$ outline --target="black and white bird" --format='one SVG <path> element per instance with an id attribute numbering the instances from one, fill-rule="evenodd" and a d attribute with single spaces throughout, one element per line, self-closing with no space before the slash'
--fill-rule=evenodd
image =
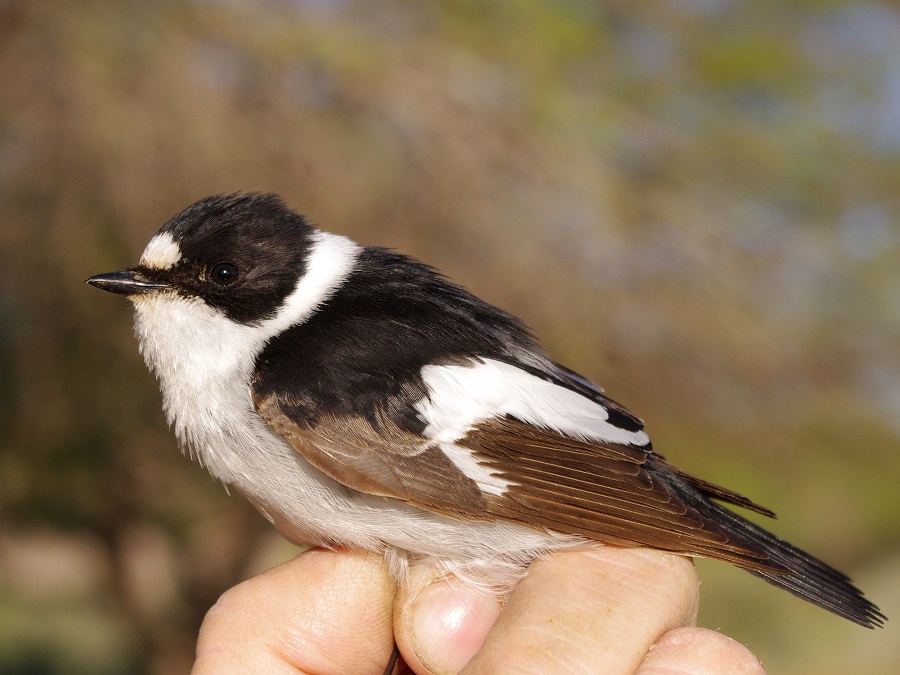
<path id="1" fill-rule="evenodd" d="M 410 564 L 433 564 L 478 587 L 502 592 L 512 587 L 535 556 L 596 541 L 724 560 L 864 627 L 880 626 L 886 618 L 845 575 L 720 505 L 721 501 L 770 516 L 771 512 L 738 494 L 685 473 L 653 451 L 642 421 L 583 377 L 551 360 L 519 319 L 479 299 L 419 261 L 383 248 L 365 247 L 315 228 L 273 194 L 232 194 L 204 198 L 175 216 L 149 241 L 137 267 L 88 278 L 89 285 L 127 296 L 134 305 L 136 332 L 144 358 L 160 382 L 166 414 L 179 440 L 216 478 L 242 492 L 291 542 L 382 551 L 399 579 Z"/>

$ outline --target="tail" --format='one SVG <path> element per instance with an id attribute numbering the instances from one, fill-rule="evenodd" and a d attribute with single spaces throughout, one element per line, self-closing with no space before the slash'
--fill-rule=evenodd
<path id="1" fill-rule="evenodd" d="M 853 585 L 849 577 L 809 554 L 713 502 L 712 507 L 717 512 L 716 521 L 736 536 L 734 541 L 741 541 L 752 551 L 766 555 L 766 568 L 741 566 L 752 574 L 805 600 L 867 628 L 882 627 L 887 617 Z"/>
<path id="2" fill-rule="evenodd" d="M 827 564 L 722 506 L 717 502 L 727 502 L 769 517 L 775 517 L 774 513 L 741 495 L 693 476 L 660 459 L 660 464 L 677 476 L 677 480 L 685 490 L 683 494 L 684 501 L 692 506 L 703 519 L 727 535 L 727 550 L 697 551 L 701 556 L 725 559 L 752 574 L 811 603 L 867 628 L 882 627 L 887 617 L 853 585 L 850 578 Z"/>

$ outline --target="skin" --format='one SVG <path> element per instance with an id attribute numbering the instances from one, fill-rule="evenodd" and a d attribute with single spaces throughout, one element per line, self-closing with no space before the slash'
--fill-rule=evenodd
<path id="1" fill-rule="evenodd" d="M 227 591 L 206 616 L 199 637 L 193 675 L 257 672 L 319 675 L 353 673 L 380 675 L 388 662 L 395 638 L 405 663 L 399 672 L 438 675 L 461 672 L 469 674 L 512 673 L 523 675 L 553 672 L 658 675 L 764 674 L 758 659 L 740 643 L 713 631 L 694 627 L 699 599 L 699 583 L 691 560 L 650 550 L 597 547 L 586 551 L 560 553 L 532 564 L 527 575 L 504 603 L 426 570 L 413 569 L 407 584 L 397 589 L 380 555 L 313 549 Z"/>

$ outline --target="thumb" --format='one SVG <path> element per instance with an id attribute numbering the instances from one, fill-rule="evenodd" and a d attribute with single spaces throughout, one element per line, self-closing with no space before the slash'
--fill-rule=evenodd
<path id="1" fill-rule="evenodd" d="M 501 609 L 501 604 L 496 597 L 478 592 L 452 577 L 448 578 L 436 570 L 424 567 L 412 567 L 407 581 L 398 592 L 394 606 L 394 628 L 397 644 L 408 666 L 419 675 L 442 675 L 459 672 L 482 646 Z"/>

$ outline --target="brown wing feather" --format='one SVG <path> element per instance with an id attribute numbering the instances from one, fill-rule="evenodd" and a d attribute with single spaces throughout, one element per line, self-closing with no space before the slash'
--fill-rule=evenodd
<path id="1" fill-rule="evenodd" d="M 472 450 L 477 458 L 503 479 L 514 484 L 501 496 L 488 496 L 488 511 L 501 518 L 514 520 L 569 534 L 576 534 L 611 543 L 645 546 L 681 553 L 723 559 L 743 567 L 771 572 L 782 568 L 767 561 L 768 555 L 731 529 L 720 526 L 712 509 L 693 484 L 647 449 L 575 439 L 510 418 L 486 420 L 458 443 Z M 727 493 L 737 499 L 744 499 L 733 493 Z"/>
<path id="2" fill-rule="evenodd" d="M 314 425 L 301 425 L 284 412 L 282 400 L 275 396 L 259 398 L 254 395 L 253 402 L 257 411 L 275 431 L 284 437 L 305 460 L 345 486 L 364 493 L 401 499 L 426 509 L 466 519 L 483 517 L 487 503 L 477 484 L 457 468 L 438 446 L 428 444 L 428 440 L 400 428 L 385 415 L 377 415 L 376 426 L 361 416 L 320 416 Z"/>
<path id="3" fill-rule="evenodd" d="M 732 529 L 723 527 L 700 492 L 707 485 L 673 468 L 644 448 L 575 439 L 510 418 L 493 418 L 472 429 L 458 444 L 468 449 L 487 469 L 512 485 L 500 496 L 486 493 L 448 458 L 438 445 L 399 427 L 386 415 L 378 414 L 373 422 L 361 416 L 321 415 L 314 425 L 304 425 L 291 418 L 279 396 L 253 397 L 257 412 L 311 464 L 345 486 L 365 493 L 396 498 L 435 512 L 463 519 L 504 519 L 547 530 L 579 535 L 610 543 L 654 547 L 663 550 L 722 559 L 750 569 L 778 573 L 781 568 L 767 561 L 768 555 L 743 539 Z M 727 492 L 733 502 L 744 498 Z M 680 480 L 685 489 L 676 489 Z"/>

